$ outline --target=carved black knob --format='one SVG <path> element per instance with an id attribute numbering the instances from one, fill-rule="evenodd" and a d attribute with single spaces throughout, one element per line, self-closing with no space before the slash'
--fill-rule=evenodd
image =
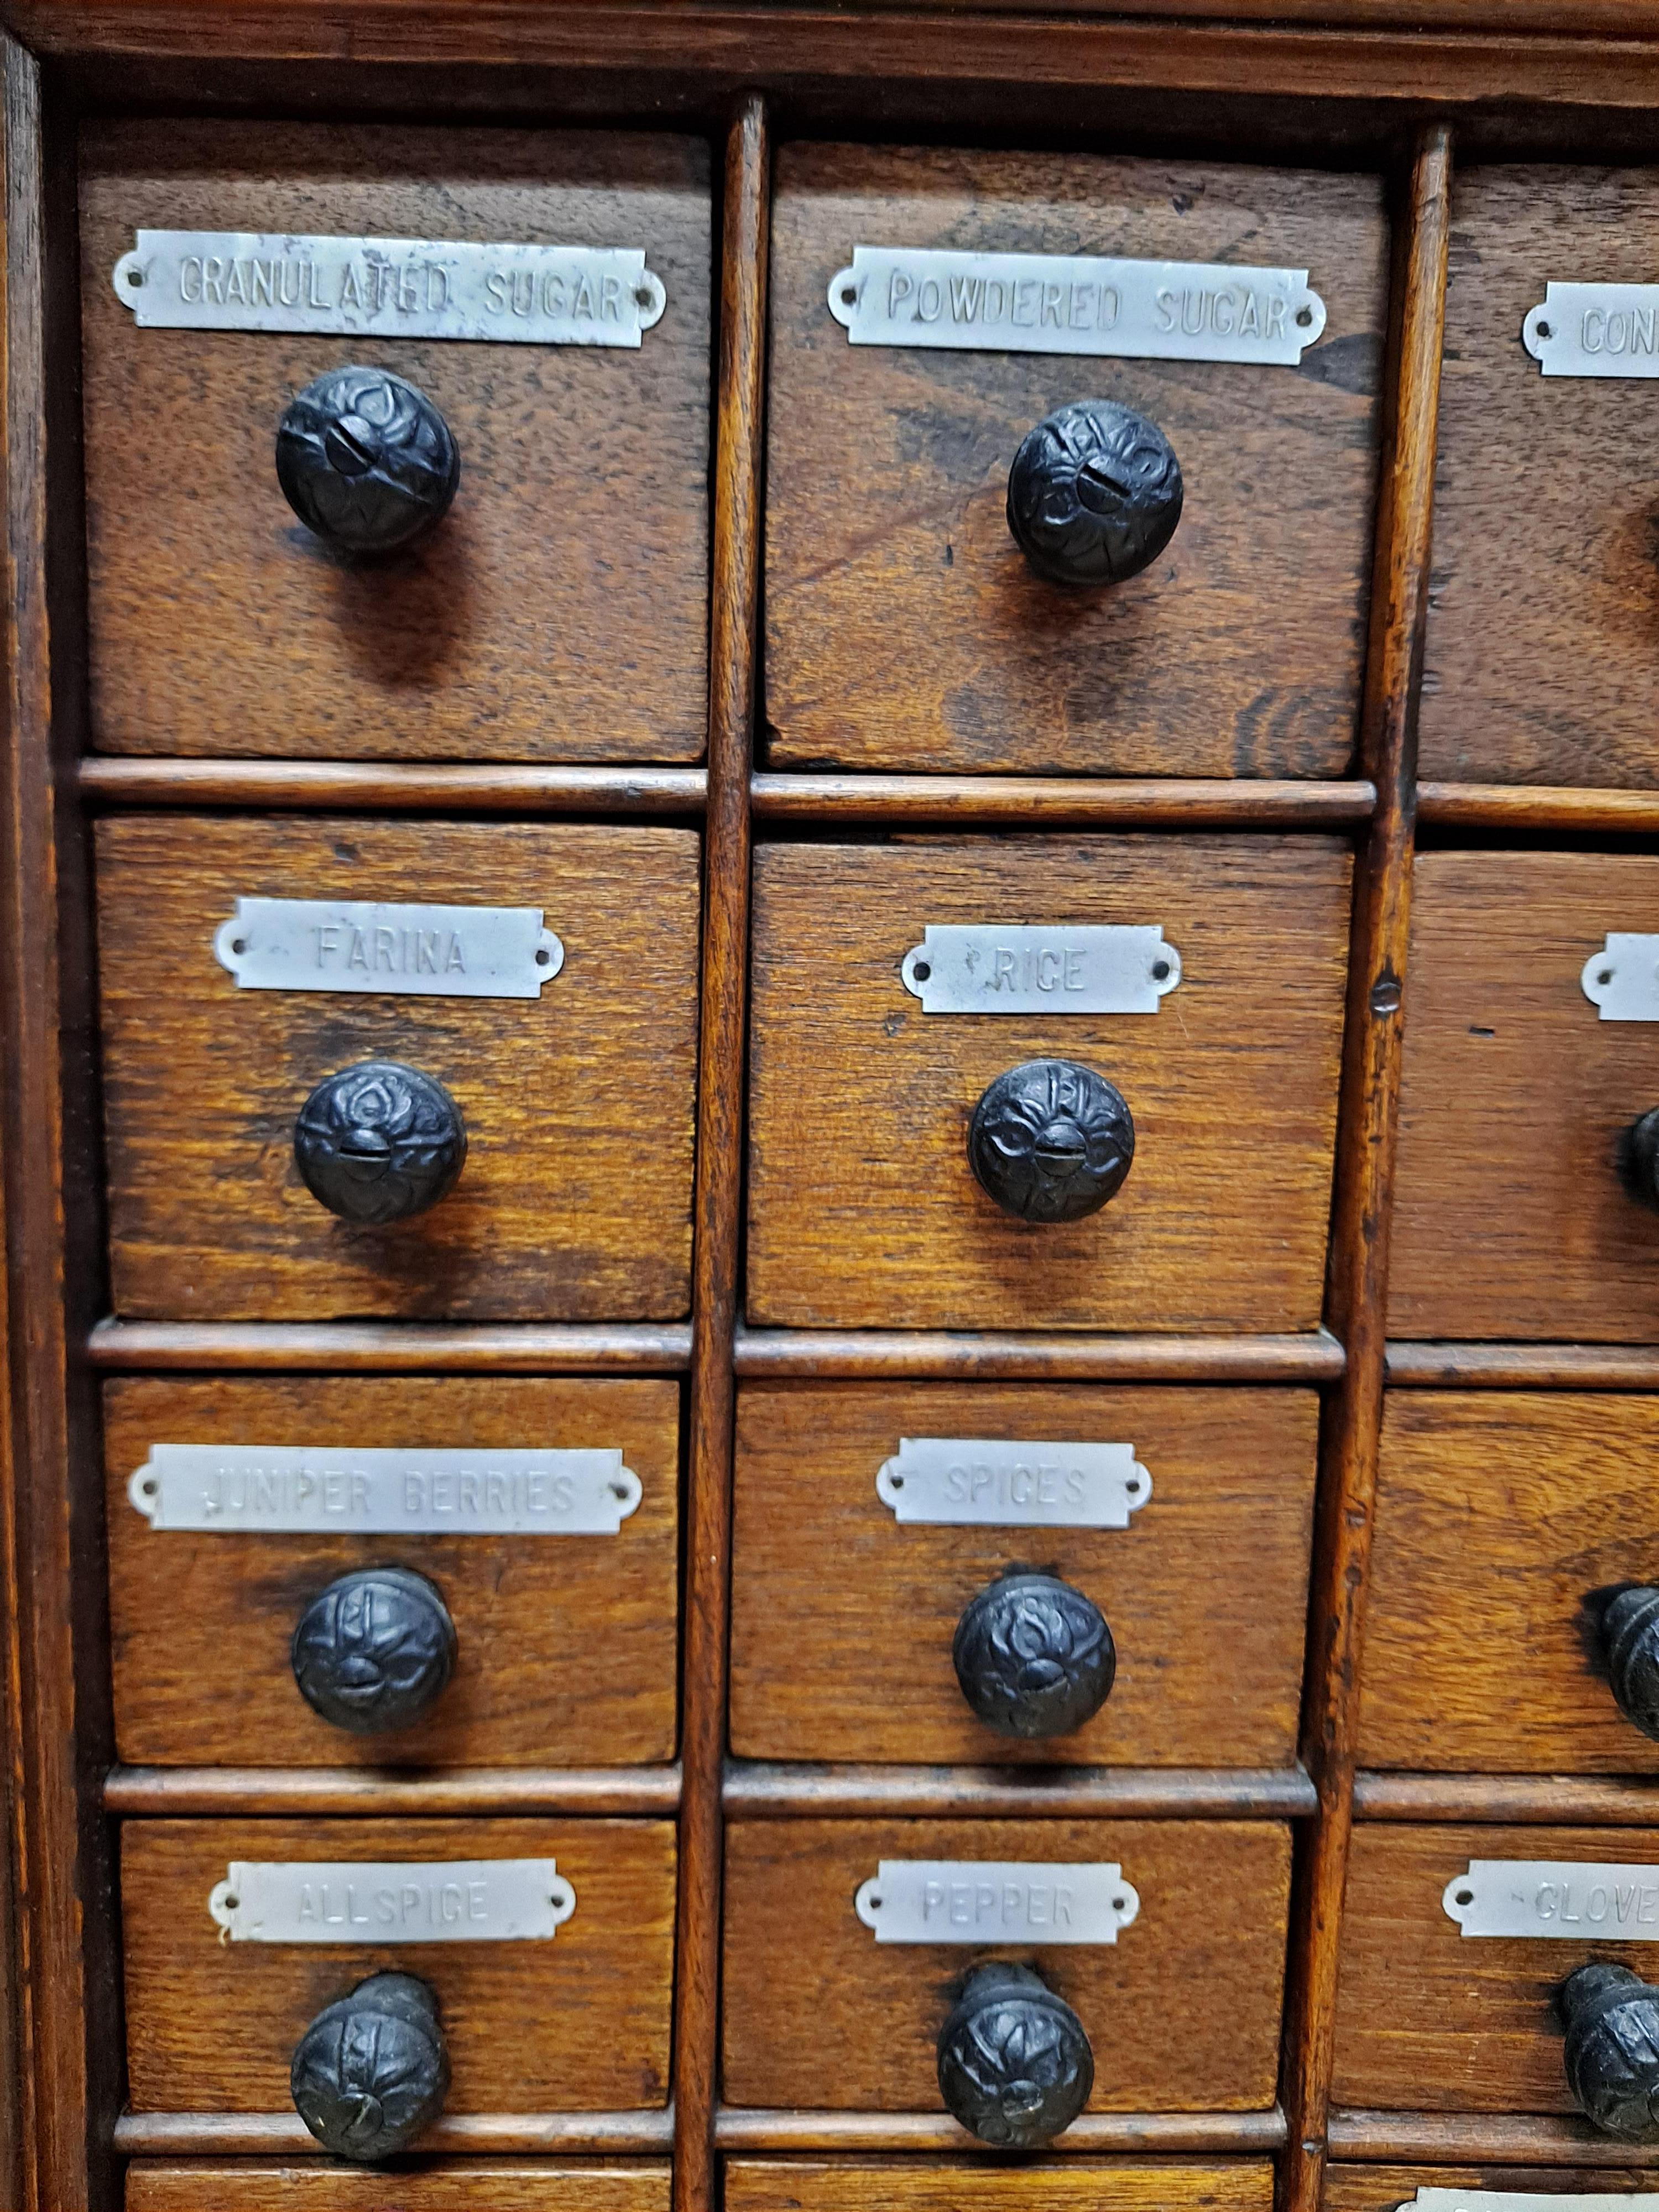
<path id="1" fill-rule="evenodd" d="M 333 2155 L 361 2161 L 384 2160 L 400 2153 L 439 2116 L 449 2087 L 450 2069 L 434 1991 L 412 1975 L 389 1972 L 374 1975 L 316 2016 L 296 2045 L 289 2072 L 292 2099 L 310 2133 Z"/>
<path id="2" fill-rule="evenodd" d="M 944 2103 L 961 2124 L 981 2140 L 997 2146 L 1027 2148 L 1045 2143 L 1069 2126 L 1085 2105 L 1094 2081 L 1091 2047 L 1077 2014 L 1030 1967 L 994 1960 L 971 1968 L 938 2039 L 938 2078 Z"/>
<path id="3" fill-rule="evenodd" d="M 1133 1158 L 1134 1130 L 1129 1108 L 1120 1092 L 1091 1068 L 1068 1060 L 1041 1060 L 1024 1063 L 999 1076 L 981 1096 L 972 1115 L 968 1139 L 970 1166 L 980 1184 L 1005 1212 L 1031 1223 L 1067 1222 L 1083 1218 L 1103 1206 L 1124 1183 Z"/>
<path id="4" fill-rule="evenodd" d="M 1617 1591 L 1601 1609 L 1599 1630 L 1613 1697 L 1625 1717 L 1645 1735 L 1659 1741 L 1659 1588 L 1631 1586 Z"/>
<path id="5" fill-rule="evenodd" d="M 291 507 L 307 527 L 337 550 L 350 554 L 382 554 L 408 546 L 432 529 L 446 513 L 455 494 L 460 473 L 459 451 L 441 412 L 416 386 L 385 370 L 354 366 L 330 371 L 305 387 L 285 408 L 276 431 L 276 459 L 278 480 Z"/>
<path id="6" fill-rule="evenodd" d="M 1068 1734 L 1094 1716 L 1109 1694 L 1115 1672 L 1115 1650 L 1108 1624 L 1097 1607 L 1081 1591 L 1054 1575 L 1012 1568 L 974 1596 L 958 1620 L 951 1656 L 962 1692 L 978 1717 L 1000 1734 L 1024 1739 L 1044 1739 Z"/>
<path id="7" fill-rule="evenodd" d="M 1644 1114 L 1625 1132 L 1620 1146 L 1619 1164 L 1622 1179 L 1630 1195 L 1649 1208 L 1659 1209 L 1659 1108 Z"/>
<path id="8" fill-rule="evenodd" d="M 1156 423 L 1119 403 L 1100 399 L 1062 406 L 1035 426 L 1022 441 L 1010 469 L 1006 508 L 1009 528 L 1031 567 L 1048 581 L 1066 586 L 1095 586 L 1120 583 L 1146 568 L 1166 547 L 1181 518 L 1183 496 L 1182 473 L 1173 448 Z"/>
<path id="9" fill-rule="evenodd" d="M 1594 1961 L 1571 1972 L 1558 1993 L 1557 2006 L 1565 2032 L 1565 2065 L 1570 2091 L 1592 2124 L 1603 2132 L 1632 2142 L 1659 2142 L 1659 1990 L 1644 1984 L 1630 1968 Z"/>
<path id="10" fill-rule="evenodd" d="M 436 1080 L 402 1063 L 373 1060 L 358 1063 L 324 1079 L 308 1096 L 296 1121 L 293 1151 L 300 1173 L 313 1196 L 340 1218 L 352 1223 L 383 1225 L 410 1218 L 431 1207 L 452 1188 L 465 1163 L 468 1139 L 460 1111 L 448 1092 Z"/>
<path id="11" fill-rule="evenodd" d="M 324 1720 L 356 1735 L 379 1734 L 407 1727 L 423 1715 L 444 1690 L 453 1673 L 458 1644 L 453 1624 L 438 1589 L 424 1577 L 407 1569 L 392 1567 L 359 1571 L 335 1580 L 305 1607 L 293 1634 L 290 1657 L 295 1681 L 307 1701 Z"/>

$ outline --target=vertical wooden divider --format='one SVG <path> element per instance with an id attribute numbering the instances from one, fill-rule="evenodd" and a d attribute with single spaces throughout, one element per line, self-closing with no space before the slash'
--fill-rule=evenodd
<path id="1" fill-rule="evenodd" d="M 735 1329 L 738 1297 L 750 854 L 750 778 L 756 698 L 770 146 L 764 106 L 754 96 L 745 100 L 729 133 L 725 165 L 714 503 L 709 718 L 689 1466 L 682 1680 L 682 1765 L 673 2073 L 676 2212 L 708 2212 L 715 2195 L 714 2124 L 717 2091 L 723 1835 L 720 1796 L 726 1737 Z"/>
<path id="2" fill-rule="evenodd" d="M 1451 153 L 1449 131 L 1435 125 L 1421 137 L 1412 168 L 1397 264 L 1393 397 L 1382 458 L 1361 745 L 1361 772 L 1375 782 L 1378 801 L 1356 878 L 1327 1308 L 1328 1322 L 1346 1348 L 1346 1374 L 1325 1401 L 1305 1680 L 1303 1757 L 1316 1789 L 1319 1808 L 1304 1834 L 1292 1927 L 1283 2094 L 1289 2130 L 1280 2191 L 1283 2212 L 1318 2212 L 1325 2165 L 1342 1908 L 1352 1822 L 1358 1686 L 1385 1375 L 1385 1310 L 1415 811 L 1416 693 L 1426 601 L 1449 229 Z"/>

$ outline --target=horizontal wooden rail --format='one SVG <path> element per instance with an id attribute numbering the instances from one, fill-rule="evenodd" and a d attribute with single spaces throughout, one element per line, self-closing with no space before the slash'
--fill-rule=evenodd
<path id="1" fill-rule="evenodd" d="M 592 2112 L 445 2114 L 420 2139 L 421 2152 L 454 2154 L 665 2153 L 672 2146 L 672 2108 Z M 114 2148 L 124 2156 L 307 2154 L 314 2159 L 319 2147 L 296 2112 L 264 2114 L 124 2112 L 115 2123 Z"/>
<path id="2" fill-rule="evenodd" d="M 715 2114 L 715 2142 L 721 2151 L 831 2152 L 947 2151 L 983 2153 L 983 2146 L 944 2112 L 904 2113 L 774 2111 L 724 2107 Z M 1258 2112 L 1154 2114 L 1086 2112 L 1044 2148 L 1045 2156 L 1136 2151 L 1182 2153 L 1268 2152 L 1283 2145 L 1285 2132 L 1283 2114 L 1277 2107 Z"/>
<path id="3" fill-rule="evenodd" d="M 1640 1390 L 1659 1387 L 1659 1347 L 1547 1344 L 1393 1341 L 1387 1347 L 1387 1380 L 1392 1388 Z"/>
<path id="4" fill-rule="evenodd" d="M 739 1328 L 734 1346 L 738 1375 L 835 1377 L 986 1378 L 1137 1382 L 1329 1383 L 1342 1376 L 1344 1358 L 1342 1346 L 1325 1330 L 1291 1336 L 1102 1335 Z"/>
<path id="5" fill-rule="evenodd" d="M 751 781 L 752 808 L 758 822 L 880 823 L 887 827 L 924 825 L 1031 829 L 1127 827 L 1204 829 L 1326 830 L 1368 822 L 1375 808 L 1375 787 L 1365 781 L 1278 781 L 1212 779 L 1079 779 L 997 775 L 943 775 L 762 773 Z"/>
<path id="6" fill-rule="evenodd" d="M 690 1365 L 690 1334 L 689 1325 L 514 1323 L 470 1325 L 389 1322 L 178 1322 L 105 1320 L 92 1328 L 87 1354 L 93 1367 L 111 1370 L 555 1374 L 599 1371 L 678 1372 Z"/>
<path id="7" fill-rule="evenodd" d="M 1356 1817 L 1376 1821 L 1510 1824 L 1583 1824 L 1623 1826 L 1659 1826 L 1659 1777 L 1443 1774 L 1363 1771 L 1355 1777 Z"/>
<path id="8" fill-rule="evenodd" d="M 1421 826 L 1495 832 L 1637 835 L 1659 832 L 1659 791 L 1508 785 L 1483 785 L 1425 782 L 1418 789 L 1418 817 Z"/>
<path id="9" fill-rule="evenodd" d="M 866 1766 L 732 1761 L 726 1767 L 723 1796 L 728 1820 L 743 1822 L 807 1817 L 1226 1818 L 1294 1817 L 1313 1811 L 1316 1801 L 1310 1781 L 1301 1769 L 1214 1771 L 1183 1769 Z"/>
<path id="10" fill-rule="evenodd" d="M 441 811 L 539 814 L 600 812 L 678 814 L 700 812 L 705 803 L 706 777 L 702 768 L 611 767 L 515 763 L 465 763 L 89 756 L 80 763 L 79 782 L 83 799 L 97 806 L 239 807 L 314 811 L 344 807 L 380 812 Z"/>
<path id="11" fill-rule="evenodd" d="M 586 1770 L 460 1768 L 402 1773 L 394 1770 L 114 1767 L 105 1778 L 104 1805 L 109 1814 L 127 1816 L 237 1815 L 243 1816 L 478 1817 L 490 1815 L 648 1816 L 673 1814 L 680 1800 L 680 1772 L 677 1765 L 659 1767 Z"/>
<path id="12" fill-rule="evenodd" d="M 1455 2114 L 1333 2109 L 1329 2117 L 1329 2152 L 1332 2160 L 1422 2162 L 1440 2165 L 1564 2166 L 1583 2168 L 1650 2167 L 1656 2160 L 1653 2146 L 1619 2142 L 1577 2118 L 1538 2115 Z"/>

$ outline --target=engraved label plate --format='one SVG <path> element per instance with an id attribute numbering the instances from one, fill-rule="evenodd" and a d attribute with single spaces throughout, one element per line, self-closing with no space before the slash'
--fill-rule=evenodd
<path id="1" fill-rule="evenodd" d="M 139 229 L 135 249 L 121 256 L 112 273 L 113 289 L 142 328 L 319 334 L 636 348 L 665 309 L 663 282 L 646 268 L 644 248 L 422 240 L 362 237 Z"/>
<path id="2" fill-rule="evenodd" d="M 1659 284 L 1547 282 L 1545 301 L 1529 310 L 1523 321 L 1522 337 L 1527 351 L 1540 363 L 1544 377 L 1659 378 Z"/>
<path id="3" fill-rule="evenodd" d="M 1458 1923 L 1464 1937 L 1527 1937 L 1598 1942 L 1659 1942 L 1659 1866 L 1622 1863 L 1470 1861 L 1467 1871 L 1447 1883 L 1441 1899 L 1447 1915 Z"/>
<path id="4" fill-rule="evenodd" d="M 616 1534 L 640 1503 L 643 1487 L 617 1449 L 416 1449 L 155 1443 L 128 1483 L 128 1498 L 155 1530 L 219 1533 L 497 1535 Z"/>
<path id="5" fill-rule="evenodd" d="M 1420 2212 L 1659 2212 L 1659 2195 L 1637 2193 L 1607 2195 L 1571 2193 L 1534 2194 L 1425 2187 L 1419 2189 L 1410 2204 Z M 1399 2212 L 1410 2212 L 1410 2208 L 1401 2205 Z"/>
<path id="6" fill-rule="evenodd" d="M 220 926 L 213 939 L 214 956 L 243 988 L 495 998 L 535 998 L 563 965 L 564 948 L 558 937 L 543 926 L 543 909 L 238 896 L 235 915 Z"/>
<path id="7" fill-rule="evenodd" d="M 576 1908 L 575 1893 L 551 1858 L 424 1863 L 230 1863 L 226 1879 L 211 1890 L 207 1907 L 224 1941 L 310 1944 L 392 1944 L 550 1940 Z"/>
<path id="8" fill-rule="evenodd" d="M 900 971 L 904 988 L 921 1000 L 926 1013 L 1152 1014 L 1181 980 L 1181 954 L 1164 940 L 1161 926 L 1006 924 L 925 925 L 923 942 L 906 953 Z"/>
<path id="9" fill-rule="evenodd" d="M 828 288 L 830 313 L 855 344 L 1296 366 L 1326 326 L 1326 307 L 1303 270 L 1007 252 L 860 246 Z"/>
<path id="10" fill-rule="evenodd" d="M 1589 957 L 1580 975 L 1583 994 L 1597 1006 L 1602 1021 L 1646 1022 L 1659 1020 L 1659 935 L 1608 932 L 1602 951 Z"/>
<path id="11" fill-rule="evenodd" d="M 876 1477 L 877 1493 L 901 1523 L 1123 1529 L 1152 1495 L 1152 1475 L 1135 1458 L 1133 1445 L 1095 1443 L 1033 1443 L 982 1439 L 902 1438 L 897 1455 L 883 1463 Z"/>
<path id="12" fill-rule="evenodd" d="M 860 1885 L 854 1901 L 858 1917 L 880 1942 L 945 1944 L 1033 1943 L 1045 1945 L 1112 1944 L 1139 1913 L 1139 1898 L 1116 1864 L 881 1861 L 877 1875 Z"/>

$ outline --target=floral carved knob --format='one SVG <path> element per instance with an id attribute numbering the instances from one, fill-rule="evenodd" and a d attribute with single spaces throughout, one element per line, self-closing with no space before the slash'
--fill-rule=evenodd
<path id="1" fill-rule="evenodd" d="M 459 450 L 441 411 L 416 386 L 385 370 L 354 366 L 331 371 L 303 388 L 280 417 L 276 441 L 276 465 L 282 490 L 302 523 L 340 552 L 356 555 L 383 554 L 409 546 L 431 530 L 448 510 L 459 481 Z"/>
<path id="2" fill-rule="evenodd" d="M 447 1686 L 455 1663 L 457 1640 L 453 1624 L 438 1589 L 424 1577 L 410 1570 L 392 1567 L 355 1571 L 334 1581 L 306 1607 L 293 1633 L 290 1657 L 296 1684 L 308 1705 L 325 1720 L 355 1735 L 386 1733 L 410 1725 L 425 1713 Z"/>
<path id="3" fill-rule="evenodd" d="M 970 1166 L 981 1186 L 1005 1212 L 1034 1224 L 1067 1222 L 1083 1218 L 1103 1207 L 1121 1187 L 1133 1159 L 1134 1130 L 1129 1109 L 1121 1092 L 1092 1069 L 1068 1060 L 1038 1060 L 1020 1064 L 1000 1075 L 981 1096 L 970 1121 L 968 1145 Z"/>
<path id="4" fill-rule="evenodd" d="M 1590 2123 L 1606 2134 L 1632 2142 L 1659 2143 L 1659 1992 L 1626 1967 L 1597 1961 L 1583 1966 L 1569 1976 L 1558 1993 L 1557 2006 L 1565 2033 L 1564 2062 L 1569 2088 Z"/>
<path id="5" fill-rule="evenodd" d="M 937 2051 L 939 2086 L 945 2106 L 963 2128 L 989 2145 L 1020 2148 L 1039 2146 L 1062 2132 L 1080 2113 L 1093 2087 L 1094 2066 L 1089 2039 L 1075 2012 L 1030 1967 L 994 1960 L 972 1967 L 939 2034 Z"/>
<path id="6" fill-rule="evenodd" d="M 1598 1629 L 1613 1694 L 1622 1713 L 1644 1735 L 1659 1741 L 1659 1588 L 1633 1584 L 1616 1591 L 1601 1609 Z"/>
<path id="7" fill-rule="evenodd" d="M 1182 476 L 1174 450 L 1156 423 L 1117 402 L 1079 402 L 1060 408 L 1036 425 L 1021 442 L 1009 472 L 1006 513 L 1009 528 L 1032 568 L 1048 581 L 1074 587 L 1120 584 L 1147 567 L 1165 549 L 1180 520 L 1183 498 Z"/>
<path id="8" fill-rule="evenodd" d="M 953 1641 L 952 1660 L 962 1692 L 978 1717 L 1001 1735 L 1029 1740 L 1062 1736 L 1084 1724 L 1101 1708 L 1109 1693 L 1115 1673 L 1115 1645 L 1100 1608 L 1073 1586 L 1051 1574 L 1012 1569 L 977 1593 L 961 1615 Z"/>
<path id="9" fill-rule="evenodd" d="M 332 1212 L 355 1224 L 384 1225 L 410 1218 L 432 1206 L 452 1188 L 465 1163 L 468 1141 L 459 1108 L 437 1080 L 400 1062 L 372 1060 L 358 1063 L 325 1079 L 309 1094 L 296 1121 L 294 1142 L 295 1164 L 309 1191 Z"/>
<path id="10" fill-rule="evenodd" d="M 450 2069 L 434 1994 L 424 1982 L 411 1975 L 387 1972 L 372 1977 L 313 2018 L 295 2049 L 289 2074 L 292 2099 L 309 2132 L 333 2155 L 363 2162 L 388 2159 L 404 2150 L 439 2116 L 449 2087 Z"/>

